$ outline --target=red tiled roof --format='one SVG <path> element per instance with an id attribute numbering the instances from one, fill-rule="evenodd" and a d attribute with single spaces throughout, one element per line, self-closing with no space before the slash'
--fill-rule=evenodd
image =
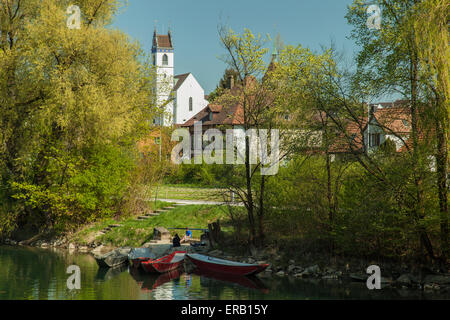
<path id="1" fill-rule="evenodd" d="M 153 46 L 155 47 L 164 48 L 168 48 L 172 49 L 173 47 L 170 34 L 166 35 L 162 35 L 154 34 L 153 42 Z"/>
<path id="2" fill-rule="evenodd" d="M 195 122 L 201 121 L 204 126 L 232 125 L 243 125 L 243 107 L 238 103 L 230 107 L 225 107 L 218 105 L 214 105 L 210 104 L 182 125 L 184 127 L 189 127 L 194 126 Z M 210 113 L 212 113 L 212 120 L 210 120 Z"/>
<path id="3" fill-rule="evenodd" d="M 210 104 L 182 125 L 184 127 L 189 127 L 194 126 L 195 121 L 202 121 L 204 126 L 234 125 L 244 125 L 244 112 L 242 104 L 239 102 L 230 102 L 225 105 Z M 239 85 L 235 85 L 229 92 L 231 96 L 238 97 L 242 95 L 242 89 Z M 248 88 L 252 88 L 255 84 L 257 80 L 253 77 L 248 77 L 245 82 Z M 210 113 L 212 113 L 212 120 L 210 120 Z"/>
<path id="4" fill-rule="evenodd" d="M 404 100 L 399 100 L 392 103 L 379 103 L 369 105 L 378 107 L 373 113 L 373 116 L 378 123 L 381 129 L 387 134 L 394 134 L 403 135 L 411 132 L 411 115 L 408 103 Z M 362 133 L 366 130 L 367 124 L 367 112 L 365 118 L 361 117 L 358 121 L 349 121 L 346 126 L 346 134 L 341 134 L 336 140 L 330 148 L 330 151 L 335 153 L 358 152 L 362 152 L 364 146 Z M 405 147 L 403 147 L 398 150 L 400 152 L 405 151 Z M 409 146 L 410 142 L 408 138 L 405 143 Z"/>
<path id="5" fill-rule="evenodd" d="M 407 107 L 392 107 L 388 108 L 377 109 L 374 113 L 374 116 L 382 128 L 387 134 L 393 132 L 398 134 L 403 133 L 407 133 L 411 132 L 411 118 L 410 109 Z"/>
<path id="6" fill-rule="evenodd" d="M 360 131 L 364 131 L 367 125 L 367 119 L 360 118 L 358 122 L 354 121 L 350 121 L 348 122 L 345 130 L 346 134 L 342 133 L 338 136 L 334 142 L 330 147 L 330 152 L 335 153 L 360 152 L 363 150 L 363 136 Z"/>
<path id="7" fill-rule="evenodd" d="M 212 112 L 216 112 L 217 113 L 221 111 L 222 110 L 222 106 L 220 105 L 210 104 L 209 107 Z"/>

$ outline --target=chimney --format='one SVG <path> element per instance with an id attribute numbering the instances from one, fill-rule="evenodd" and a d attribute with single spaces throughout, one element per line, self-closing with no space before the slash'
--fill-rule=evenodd
<path id="1" fill-rule="evenodd" d="M 229 86 L 230 90 L 233 89 L 234 85 L 234 78 L 231 74 L 231 76 L 229 76 Z"/>

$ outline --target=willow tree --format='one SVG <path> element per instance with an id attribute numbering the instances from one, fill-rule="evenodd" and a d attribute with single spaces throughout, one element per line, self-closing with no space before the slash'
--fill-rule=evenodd
<path id="1" fill-rule="evenodd" d="M 393 94 L 399 95 L 409 102 L 409 109 L 411 117 L 411 133 L 409 138 L 411 146 L 408 150 L 411 166 L 411 174 L 414 190 L 413 194 L 409 196 L 412 202 L 411 214 L 421 247 L 425 249 L 429 257 L 436 258 L 432 243 L 425 222 L 427 214 L 425 207 L 425 181 L 430 176 L 428 168 L 429 162 L 430 144 L 423 140 L 424 132 L 429 131 L 424 120 L 427 116 L 424 107 L 424 95 L 423 76 L 420 71 L 419 51 L 415 41 L 420 35 L 414 27 L 412 17 L 415 11 L 417 0 L 380 0 L 375 2 L 381 10 L 382 18 L 380 28 L 369 28 L 367 23 L 368 19 L 367 11 L 368 7 L 364 0 L 355 0 L 349 8 L 346 18 L 353 27 L 352 37 L 362 48 L 357 57 L 358 72 L 355 80 L 360 88 L 364 88 L 372 93 L 374 97 L 378 97 Z"/>
<path id="2" fill-rule="evenodd" d="M 120 161 L 130 156 L 134 140 L 145 127 L 145 120 L 151 117 L 151 71 L 138 44 L 131 42 L 126 35 L 119 31 L 106 28 L 122 3 L 118 0 L 85 0 L 73 1 L 47 0 L 0 0 L 0 120 L 1 192 L 2 202 L 0 232 L 9 230 L 33 220 L 36 227 L 42 229 L 52 227 L 60 221 L 84 222 L 107 207 L 113 207 L 123 195 L 122 179 L 114 175 L 126 173 L 128 165 Z M 79 14 L 80 27 L 72 27 Z M 77 5 L 80 10 L 67 10 L 72 5 Z"/>
<path id="3" fill-rule="evenodd" d="M 447 184 L 448 166 L 450 95 L 450 69 L 449 65 L 450 57 L 448 22 L 448 18 L 450 13 L 450 5 L 448 1 L 442 0 L 425 0 L 417 4 L 415 8 L 415 12 L 412 16 L 412 23 L 416 33 L 415 44 L 417 48 L 418 56 L 421 66 L 420 71 L 423 75 L 430 107 L 435 129 L 436 139 L 436 156 L 437 182 L 439 201 L 440 214 L 441 252 L 443 258 L 447 260 L 450 256 L 450 251 L 448 236 L 449 229 L 448 202 L 448 188 Z"/>

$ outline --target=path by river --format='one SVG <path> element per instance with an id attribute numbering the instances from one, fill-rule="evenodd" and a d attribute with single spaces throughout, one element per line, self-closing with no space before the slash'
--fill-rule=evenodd
<path id="1" fill-rule="evenodd" d="M 196 200 L 191 200 L 171 199 L 158 199 L 158 201 L 173 203 L 180 205 L 224 205 L 235 206 L 239 206 L 244 207 L 243 203 L 233 202 L 222 202 L 216 201 Z"/>

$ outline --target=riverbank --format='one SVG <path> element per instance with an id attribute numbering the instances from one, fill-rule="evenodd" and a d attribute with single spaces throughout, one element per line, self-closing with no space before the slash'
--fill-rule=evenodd
<path id="1" fill-rule="evenodd" d="M 390 263 L 373 261 L 367 261 L 360 259 L 351 259 L 335 258 L 331 261 L 326 262 L 327 258 L 323 256 L 319 259 L 315 259 L 320 263 L 312 264 L 308 262 L 311 257 L 301 260 L 290 259 L 286 264 L 281 256 L 284 252 L 273 252 L 271 248 L 267 248 L 244 255 L 238 255 L 234 252 L 206 247 L 195 251 L 215 257 L 247 263 L 268 263 L 269 267 L 258 277 L 265 279 L 275 277 L 281 277 L 315 280 L 321 280 L 329 282 L 358 282 L 365 283 L 370 275 L 365 272 L 369 265 L 378 265 L 381 270 L 381 280 L 382 288 L 394 288 L 403 290 L 433 292 L 437 294 L 450 294 L 450 274 L 439 273 L 429 269 L 419 269 L 405 265 L 398 265 Z M 47 249 L 55 248 L 66 249 L 70 253 L 90 253 L 107 252 L 118 247 L 102 244 L 86 246 L 68 242 L 62 238 L 47 242 L 38 241 L 31 246 Z M 152 247 L 156 250 L 162 252 L 169 248 L 168 244 L 161 245 L 149 243 L 144 246 Z M 13 246 L 22 246 L 17 241 L 6 239 L 2 244 Z M 193 248 L 186 247 L 189 252 Z M 158 245 L 162 248 L 155 249 Z"/>
<path id="2" fill-rule="evenodd" d="M 221 219 L 221 226 L 225 241 L 214 248 L 200 249 L 204 253 L 213 256 L 230 260 L 249 263 L 268 263 L 269 267 L 260 277 L 289 277 L 305 279 L 319 279 L 329 281 L 339 281 L 344 280 L 365 282 L 369 276 L 366 272 L 368 266 L 375 265 L 380 266 L 383 286 L 391 286 L 405 289 L 449 292 L 450 288 L 450 272 L 444 273 L 433 267 L 424 268 L 412 263 L 400 263 L 396 261 L 376 260 L 331 256 L 325 253 L 315 252 L 310 252 L 299 243 L 295 246 L 288 246 L 286 242 L 281 245 L 269 245 L 259 250 L 246 246 L 233 240 L 233 230 L 228 216 L 220 206 L 202 205 L 195 205 L 175 206 L 171 203 L 157 202 L 152 213 L 143 217 L 128 217 L 118 220 L 108 219 L 87 225 L 76 232 L 58 237 L 43 237 L 29 241 L 6 239 L 3 243 L 9 245 L 29 245 L 34 247 L 67 249 L 71 252 L 96 253 L 107 252 L 119 247 L 127 246 L 132 247 L 148 247 L 156 245 L 153 238 L 155 228 L 159 227 L 170 228 L 207 228 L 208 224 Z M 171 230 L 171 237 L 176 233 L 182 234 L 184 230 Z M 199 239 L 202 231 L 194 231 L 194 238 Z"/>

